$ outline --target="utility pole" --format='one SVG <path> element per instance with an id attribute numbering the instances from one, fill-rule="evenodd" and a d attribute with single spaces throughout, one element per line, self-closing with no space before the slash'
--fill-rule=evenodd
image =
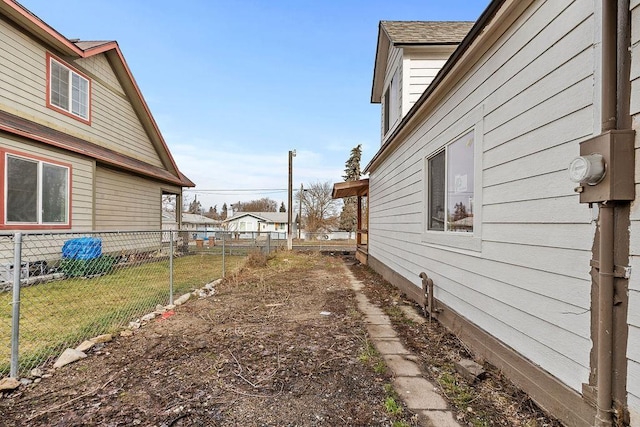
<path id="1" fill-rule="evenodd" d="M 299 212 L 298 221 L 298 238 L 300 241 L 301 237 L 302 219 L 302 211 L 303 191 L 304 191 L 303 187 L 303 183 L 301 183 L 300 194 Z"/>
<path id="2" fill-rule="evenodd" d="M 292 178 L 293 172 L 293 158 L 296 154 L 296 150 L 291 150 L 288 154 L 288 206 L 287 243 L 288 250 L 292 250 L 292 222 L 293 188 L 293 182 Z"/>

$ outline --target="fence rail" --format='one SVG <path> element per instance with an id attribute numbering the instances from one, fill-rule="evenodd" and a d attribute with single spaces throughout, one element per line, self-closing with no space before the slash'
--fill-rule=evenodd
<path id="1" fill-rule="evenodd" d="M 17 377 L 57 357 L 64 349 L 76 347 L 82 341 L 101 334 L 116 332 L 141 316 L 172 303 L 174 296 L 189 292 L 225 275 L 226 270 L 236 268 L 247 253 L 257 250 L 269 252 L 283 246 L 284 239 L 273 239 L 271 235 L 237 239 L 225 233 L 210 239 L 193 239 L 188 231 L 172 231 L 69 233 L 22 233 L 0 234 L 0 376 Z"/>

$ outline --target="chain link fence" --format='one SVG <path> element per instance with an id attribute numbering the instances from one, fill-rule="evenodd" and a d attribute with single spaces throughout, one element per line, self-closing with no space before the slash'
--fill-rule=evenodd
<path id="1" fill-rule="evenodd" d="M 226 233 L 211 236 L 206 239 L 196 238 L 188 231 L 153 231 L 148 232 L 46 233 L 22 233 L 0 234 L 0 376 L 18 377 L 34 368 L 56 359 L 61 352 L 97 335 L 117 332 L 131 322 L 159 308 L 173 303 L 174 296 L 190 292 L 224 276 L 225 272 L 237 269 L 249 252 L 259 250 L 268 253 L 287 244 L 283 237 L 273 239 L 271 235 L 241 239 Z"/>

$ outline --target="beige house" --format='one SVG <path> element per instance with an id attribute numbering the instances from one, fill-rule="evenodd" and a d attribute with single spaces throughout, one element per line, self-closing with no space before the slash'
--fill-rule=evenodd
<path id="1" fill-rule="evenodd" d="M 102 230 L 160 230 L 162 222 L 161 201 L 163 194 L 176 195 L 181 206 L 182 187 L 194 187 L 193 183 L 180 172 L 136 83 L 116 41 L 70 41 L 13 0 L 0 0 L 0 187 L 0 230 L 58 230 L 79 231 Z"/>
<path id="2" fill-rule="evenodd" d="M 640 138 L 634 131 L 640 121 L 640 0 L 492 0 L 473 27 L 463 23 L 384 22 L 380 24 L 371 101 L 381 104 L 381 147 L 365 169 L 370 181 L 337 184 L 334 193 L 337 197 L 366 195 L 368 204 L 368 239 L 360 257 L 464 340 L 478 358 L 494 364 L 545 409 L 570 426 L 640 425 L 640 210 L 634 190 L 640 182 L 640 162 L 636 153 Z M 413 67 L 417 57 L 438 67 Z M 414 80 L 422 82 L 419 95 Z"/>

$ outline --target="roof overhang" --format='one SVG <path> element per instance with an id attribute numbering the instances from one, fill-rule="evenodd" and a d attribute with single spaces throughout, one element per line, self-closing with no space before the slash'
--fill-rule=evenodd
<path id="1" fill-rule="evenodd" d="M 336 199 L 341 198 L 357 196 L 363 196 L 368 194 L 369 188 L 369 178 L 356 181 L 348 181 L 334 184 L 332 198 Z"/>
<path id="2" fill-rule="evenodd" d="M 402 119 L 362 172 L 368 173 L 375 169 L 403 140 L 404 136 L 409 134 L 420 122 L 437 103 L 458 80 L 467 71 L 473 67 L 481 57 L 494 43 L 506 26 L 516 19 L 534 0 L 492 0 L 482 14 L 425 91 Z"/>
<path id="3" fill-rule="evenodd" d="M 128 171 L 167 183 L 184 187 L 195 187 L 194 183 L 181 173 L 175 175 L 163 168 L 151 165 L 140 160 L 127 156 L 93 143 L 14 115 L 0 110 L 0 132 L 4 132 L 55 147 L 91 158 L 103 164 Z"/>
<path id="4" fill-rule="evenodd" d="M 383 89 L 389 49 L 391 44 L 390 39 L 383 27 L 380 21 L 378 29 L 378 39 L 376 49 L 372 87 L 371 99 L 371 103 L 380 103 L 382 98 Z"/>
<path id="5" fill-rule="evenodd" d="M 0 0 L 0 15 L 4 16 L 49 47 L 64 55 L 74 58 L 85 58 L 104 53 L 113 68 L 130 100 L 132 105 L 145 129 L 164 165 L 171 174 L 184 179 L 193 185 L 179 170 L 141 92 L 116 41 L 89 42 L 73 41 L 68 39 L 19 3 L 13 0 Z"/>

